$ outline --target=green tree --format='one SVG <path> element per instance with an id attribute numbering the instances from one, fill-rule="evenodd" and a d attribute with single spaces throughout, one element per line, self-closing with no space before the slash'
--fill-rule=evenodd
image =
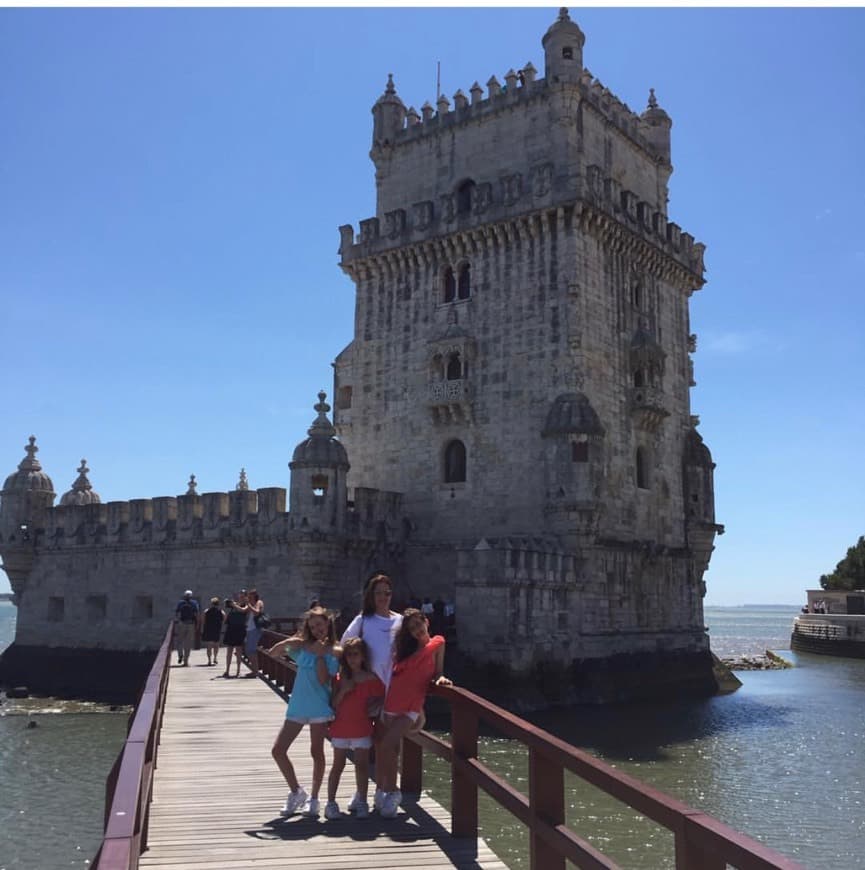
<path id="1" fill-rule="evenodd" d="M 849 548 L 845 557 L 836 566 L 835 570 L 830 574 L 820 576 L 820 587 L 827 590 L 842 590 L 865 589 L 865 536 L 861 536 L 855 546 Z"/>

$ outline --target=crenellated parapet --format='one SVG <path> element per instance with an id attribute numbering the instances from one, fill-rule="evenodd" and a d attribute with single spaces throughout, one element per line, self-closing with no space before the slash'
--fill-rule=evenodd
<path id="1" fill-rule="evenodd" d="M 407 109 L 397 128 L 390 131 L 386 146 L 396 148 L 415 143 L 422 139 L 439 137 L 461 127 L 485 121 L 497 115 L 510 112 L 547 99 L 563 85 L 536 78 L 538 72 L 530 61 L 520 68 L 507 70 L 501 81 L 493 74 L 486 82 L 486 91 L 476 80 L 468 89 L 468 95 L 460 88 L 449 98 L 442 93 L 434 106 L 426 101 L 419 112 L 413 105 Z M 635 146 L 655 159 L 669 161 L 669 150 L 659 146 L 652 130 L 651 117 L 635 112 L 587 69 L 583 69 L 574 87 L 580 99 L 603 119 L 605 123 L 615 128 Z"/>
<path id="2" fill-rule="evenodd" d="M 289 539 L 294 534 L 303 535 L 308 529 L 300 517 L 287 512 L 287 489 L 278 487 L 268 487 L 255 490 L 240 490 L 80 505 L 59 505 L 46 511 L 44 528 L 37 530 L 33 542 L 34 552 L 87 547 L 141 547 L 238 542 L 253 544 Z M 402 494 L 369 489 L 357 489 L 353 503 L 349 503 L 349 525 L 344 534 L 372 540 L 385 536 L 388 540 L 397 540 L 403 533 Z"/>
<path id="3" fill-rule="evenodd" d="M 340 226 L 342 269 L 354 277 L 363 277 L 364 270 L 380 270 L 391 278 L 408 266 L 434 266 L 476 253 L 500 242 L 534 239 L 562 222 L 568 227 L 577 217 L 579 227 L 601 239 L 606 246 L 628 253 L 636 264 L 690 291 L 703 285 L 705 246 L 647 202 L 605 174 L 600 166 L 590 165 L 580 180 L 581 197 L 559 201 L 549 181 L 555 169 L 547 162 L 536 168 L 526 181 L 520 176 L 502 178 L 497 184 L 478 184 L 474 190 L 470 220 L 458 214 L 445 203 L 428 201 L 401 208 L 397 219 L 386 214 L 384 223 L 375 217 L 361 221 L 358 235 L 351 225 Z"/>

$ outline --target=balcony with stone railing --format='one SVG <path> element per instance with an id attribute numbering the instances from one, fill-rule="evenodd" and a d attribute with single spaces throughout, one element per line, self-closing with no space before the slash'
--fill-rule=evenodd
<path id="1" fill-rule="evenodd" d="M 637 426 L 648 431 L 657 431 L 663 421 L 670 413 L 667 407 L 667 402 L 662 390 L 651 386 L 630 387 L 629 394 L 629 405 L 631 414 Z"/>
<path id="2" fill-rule="evenodd" d="M 429 384 L 427 403 L 431 411 L 435 423 L 465 422 L 471 419 L 470 386 L 467 379 L 452 379 L 433 382 Z"/>

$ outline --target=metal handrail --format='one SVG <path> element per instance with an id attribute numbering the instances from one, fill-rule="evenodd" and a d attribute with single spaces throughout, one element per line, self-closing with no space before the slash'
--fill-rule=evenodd
<path id="1" fill-rule="evenodd" d="M 169 626 L 130 720 L 127 738 L 106 780 L 106 806 L 103 840 L 91 866 L 95 870 L 136 870 L 139 865 L 139 857 L 146 847 L 152 784 L 167 687 L 174 628 L 173 620 Z"/>

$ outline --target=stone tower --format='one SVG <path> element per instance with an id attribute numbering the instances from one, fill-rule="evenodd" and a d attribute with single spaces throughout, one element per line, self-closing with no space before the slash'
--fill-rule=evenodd
<path id="1" fill-rule="evenodd" d="M 443 576 L 456 577 L 458 604 L 488 608 L 498 594 L 499 639 L 524 635 L 529 658 L 547 654 L 531 638 L 552 636 L 568 660 L 661 650 L 703 653 L 702 580 L 715 534 L 710 458 L 694 428 L 689 399 L 695 338 L 689 332 L 689 296 L 703 285 L 703 246 L 667 218 L 671 120 L 650 90 L 647 111 L 634 114 L 583 66 L 584 34 L 563 8 L 542 39 L 545 77 L 541 80 L 531 62 L 480 85 L 406 110 L 391 77 L 372 110 L 376 216 L 341 228 L 341 266 L 356 284 L 355 337 L 335 361 L 335 427 L 352 460 L 349 488 L 384 487 L 400 492 L 413 529 L 407 567 L 414 588 L 440 589 Z"/>

